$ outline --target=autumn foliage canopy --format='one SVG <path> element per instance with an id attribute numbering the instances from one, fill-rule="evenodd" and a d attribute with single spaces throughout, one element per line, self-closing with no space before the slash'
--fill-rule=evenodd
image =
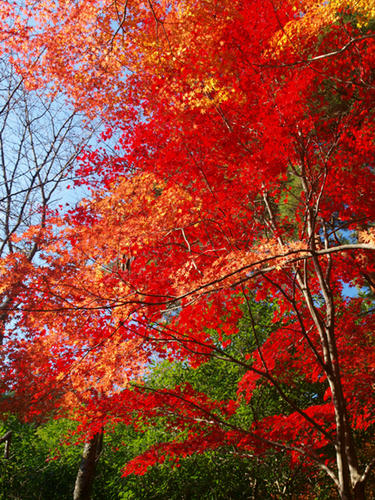
<path id="1" fill-rule="evenodd" d="M 25 270 L 21 253 L 4 258 L 1 264 L 1 295 L 6 298 L 16 281 L 18 287 L 3 348 L 3 381 L 4 411 L 11 405 L 25 415 L 69 415 L 94 428 L 110 422 L 149 423 L 163 417 L 172 437 L 126 465 L 125 473 L 143 474 L 149 466 L 171 458 L 223 447 L 261 457 L 283 449 L 293 463 L 328 474 L 342 499 L 363 499 L 375 452 L 362 441 L 371 442 L 375 420 L 374 394 L 375 190 L 375 9 L 371 0 L 317 0 L 89 1 L 32 2 L 3 2 L 0 13 L 2 49 L 30 89 L 45 86 L 53 93 L 63 91 L 88 118 L 101 116 L 105 124 L 102 147 L 82 150 L 77 167 L 77 184 L 84 184 L 90 195 L 67 213 L 51 212 L 47 223 L 17 236 L 21 241 L 38 241 L 40 260 Z M 166 359 L 198 367 L 216 357 L 240 368 L 235 399 L 217 400 L 187 384 L 156 389 L 147 383 L 150 364 Z M 272 324 L 267 334 L 258 331 L 256 309 L 260 303 L 272 304 Z M 229 349 L 239 336 L 245 340 L 235 354 Z M 245 426 L 240 416 L 245 406 L 252 415 Z M 274 404 L 258 403 L 268 393 Z"/>

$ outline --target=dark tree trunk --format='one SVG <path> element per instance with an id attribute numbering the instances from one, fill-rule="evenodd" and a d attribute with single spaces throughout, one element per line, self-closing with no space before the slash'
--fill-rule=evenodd
<path id="1" fill-rule="evenodd" d="M 96 465 L 102 449 L 103 439 L 103 432 L 99 432 L 85 442 L 80 465 L 77 475 L 75 485 L 73 496 L 73 500 L 90 500 L 92 488 L 95 476 Z"/>
<path id="2" fill-rule="evenodd" d="M 354 488 L 354 500 L 364 500 L 366 499 L 365 490 L 365 483 L 363 482 L 358 482 Z"/>

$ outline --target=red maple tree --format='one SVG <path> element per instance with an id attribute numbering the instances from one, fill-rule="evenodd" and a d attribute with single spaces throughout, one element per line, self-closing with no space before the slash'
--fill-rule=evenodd
<path id="1" fill-rule="evenodd" d="M 49 4 L 42 3 L 27 31 L 11 38 L 20 55 L 15 64 L 32 86 L 47 80 L 63 86 L 88 113 L 101 112 L 109 119 L 105 137 L 118 137 L 115 155 L 89 151 L 81 155 L 80 175 L 85 174 L 93 195 L 60 221 L 51 220 L 51 243 L 43 276 L 35 276 L 31 294 L 25 298 L 24 324 L 32 339 L 15 346 L 8 373 L 16 381 L 25 375 L 25 366 L 40 366 L 39 390 L 35 392 L 35 370 L 25 391 L 14 384 L 24 403 L 31 394 L 33 410 L 50 393 L 53 406 L 74 394 L 72 409 L 84 397 L 84 412 L 93 423 L 96 415 L 129 423 L 140 417 L 148 421 L 166 413 L 172 426 L 189 436 L 182 442 L 179 436 L 150 450 L 127 466 L 126 472 L 143 473 L 147 467 L 170 456 L 184 455 L 231 445 L 260 455 L 270 449 L 283 449 L 296 461 L 322 469 L 333 480 L 341 499 L 362 499 L 374 459 L 361 450 L 361 433 L 372 433 L 374 422 L 374 374 L 373 307 L 375 234 L 374 229 L 374 78 L 375 38 L 371 2 L 336 1 L 278 1 L 262 2 L 147 2 L 64 4 L 51 13 Z M 236 401 L 216 401 L 186 385 L 160 391 L 141 383 L 123 388 L 138 369 L 131 361 L 136 348 L 141 364 L 154 357 L 183 360 L 196 367 L 215 356 L 244 368 Z M 236 413 L 240 400 L 250 405 L 256 393 L 269 385 L 286 405 L 282 414 L 254 416 L 251 426 L 243 427 Z M 254 301 L 272 301 L 277 305 L 272 335 L 260 339 L 252 322 Z M 251 347 L 234 358 L 227 350 L 245 314 L 250 322 Z M 315 384 L 316 394 L 304 405 L 302 400 L 308 384 Z M 363 293 L 347 294 L 347 285 L 357 286 Z M 40 66 L 35 70 L 35 57 L 43 49 Z M 43 29 L 51 21 L 55 36 Z M 24 15 L 16 19 L 24 27 Z"/>

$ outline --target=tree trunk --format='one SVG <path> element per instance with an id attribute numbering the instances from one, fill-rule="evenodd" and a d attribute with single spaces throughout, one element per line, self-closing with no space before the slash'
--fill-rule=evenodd
<path id="1" fill-rule="evenodd" d="M 77 475 L 75 485 L 73 496 L 73 500 L 90 500 L 92 488 L 95 476 L 96 465 L 102 449 L 103 441 L 103 430 L 93 436 L 85 442 L 80 465 Z"/>
<path id="2" fill-rule="evenodd" d="M 8 431 L 5 435 L 0 438 L 0 443 L 5 443 L 4 453 L 4 457 L 5 459 L 9 459 L 10 450 L 10 446 L 12 437 L 12 431 Z"/>
<path id="3" fill-rule="evenodd" d="M 365 492 L 365 483 L 361 482 L 359 484 L 358 482 L 354 488 L 354 500 L 364 500 L 366 499 Z"/>

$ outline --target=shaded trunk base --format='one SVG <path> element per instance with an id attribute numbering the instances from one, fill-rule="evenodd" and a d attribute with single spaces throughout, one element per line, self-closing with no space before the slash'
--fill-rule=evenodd
<path id="1" fill-rule="evenodd" d="M 359 482 L 361 483 L 357 483 L 354 489 L 354 494 L 353 496 L 354 500 L 366 500 L 365 491 L 365 483 L 363 482 Z"/>
<path id="2" fill-rule="evenodd" d="M 102 449 L 103 441 L 103 432 L 99 432 L 93 436 L 87 441 L 85 443 L 82 455 L 80 466 L 77 474 L 73 496 L 73 500 L 90 500 L 92 488 L 95 476 L 96 466 L 98 460 Z"/>

